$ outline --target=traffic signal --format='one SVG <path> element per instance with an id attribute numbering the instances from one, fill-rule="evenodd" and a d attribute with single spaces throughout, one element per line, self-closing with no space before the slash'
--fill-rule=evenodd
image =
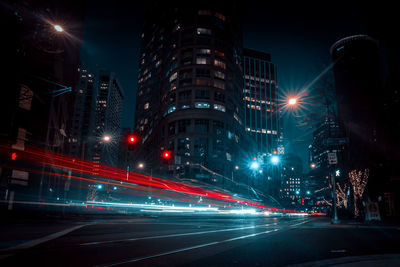
<path id="1" fill-rule="evenodd" d="M 275 148 L 272 152 L 273 155 L 276 155 L 277 154 L 277 150 Z"/>
<path id="2" fill-rule="evenodd" d="M 137 136 L 133 134 L 129 134 L 127 137 L 128 149 L 129 151 L 133 151 L 138 140 Z"/>
<path id="3" fill-rule="evenodd" d="M 18 156 L 17 153 L 13 152 L 11 155 L 11 160 L 16 160 Z"/>
<path id="4" fill-rule="evenodd" d="M 169 150 L 162 150 L 161 155 L 162 159 L 165 161 L 169 161 L 172 157 L 172 152 Z"/>

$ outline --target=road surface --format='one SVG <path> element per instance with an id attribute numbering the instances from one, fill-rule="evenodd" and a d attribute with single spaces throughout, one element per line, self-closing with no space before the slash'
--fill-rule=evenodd
<path id="1" fill-rule="evenodd" d="M 365 263 L 385 262 L 387 266 L 400 263 L 400 227 L 392 226 L 357 225 L 353 224 L 331 225 L 326 217 L 301 217 L 281 218 L 242 216 L 204 216 L 157 216 L 151 217 L 90 220 L 80 220 L 57 232 L 1 251 L 0 258 L 0 266 L 283 266 L 306 263 L 310 266 L 321 265 L 329 265 L 358 262 L 363 266 L 369 266 Z"/>

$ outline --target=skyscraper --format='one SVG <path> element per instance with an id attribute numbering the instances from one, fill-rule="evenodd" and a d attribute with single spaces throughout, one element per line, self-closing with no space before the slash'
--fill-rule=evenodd
<path id="1" fill-rule="evenodd" d="M 117 165 L 120 134 L 120 125 L 122 110 L 122 105 L 124 94 L 122 89 L 114 73 L 106 70 L 99 70 L 98 75 L 98 92 L 95 109 L 96 109 L 95 120 L 95 135 L 96 141 L 93 148 L 93 162 L 113 166 Z"/>
<path id="2" fill-rule="evenodd" d="M 205 9 L 189 8 L 152 8 L 147 14 L 142 36 L 141 54 L 139 70 L 135 128 L 141 137 L 142 145 L 137 154 L 137 160 L 143 161 L 155 171 L 161 168 L 164 172 L 178 177 L 195 178 L 214 183 L 221 183 L 221 178 L 212 173 L 230 177 L 234 167 L 241 158 L 240 154 L 246 138 L 243 125 L 242 74 L 241 70 L 242 48 L 241 35 L 234 8 L 211 8 Z M 161 164 L 160 154 L 162 149 L 172 150 L 173 160 L 165 164 Z M 204 171 L 204 167 L 211 171 Z"/>
<path id="3" fill-rule="evenodd" d="M 96 109 L 96 100 L 98 93 L 97 79 L 95 74 L 82 65 L 78 69 L 78 81 L 75 90 L 75 103 L 72 122 L 70 144 L 71 144 L 69 153 L 73 156 L 87 160 L 92 160 L 93 145 L 95 144 L 96 139 L 94 133 Z"/>
<path id="4" fill-rule="evenodd" d="M 245 130 L 257 144 L 257 149 L 259 153 L 265 155 L 273 153 L 274 149 L 277 152 L 280 135 L 279 129 L 279 119 L 278 92 L 276 67 L 271 61 L 271 55 L 262 52 L 249 49 L 243 49 L 243 64 L 244 84 L 243 89 L 245 114 L 244 119 Z"/>

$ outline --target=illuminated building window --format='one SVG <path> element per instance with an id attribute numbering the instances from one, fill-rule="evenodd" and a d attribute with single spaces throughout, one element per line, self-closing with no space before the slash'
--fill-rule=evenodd
<path id="1" fill-rule="evenodd" d="M 181 156 L 190 156 L 190 138 L 181 138 L 177 140 L 177 154 Z"/>
<path id="2" fill-rule="evenodd" d="M 144 104 L 144 108 L 146 111 L 149 107 L 149 102 L 148 102 Z"/>
<path id="3" fill-rule="evenodd" d="M 207 64 L 209 64 L 209 59 L 207 58 L 201 57 L 197 57 L 196 60 L 196 64 L 202 65 Z"/>
<path id="4" fill-rule="evenodd" d="M 200 35 L 211 35 L 211 31 L 210 29 L 202 28 L 197 28 L 197 34 Z"/>
<path id="5" fill-rule="evenodd" d="M 169 81 L 171 82 L 177 79 L 177 72 L 174 73 L 170 76 Z"/>
<path id="6" fill-rule="evenodd" d="M 211 83 L 210 79 L 204 78 L 196 78 L 195 84 L 199 86 L 210 86 L 211 84 Z"/>
<path id="7" fill-rule="evenodd" d="M 210 108 L 210 104 L 206 102 L 195 102 L 195 108 Z"/>
<path id="8" fill-rule="evenodd" d="M 169 114 L 175 111 L 176 109 L 176 107 L 175 106 L 171 106 L 170 109 L 169 107 L 167 113 Z"/>
<path id="9" fill-rule="evenodd" d="M 224 58 L 225 55 L 224 52 L 223 52 L 216 50 L 215 51 L 215 56 L 217 56 L 223 58 Z"/>
<path id="10" fill-rule="evenodd" d="M 197 50 L 197 54 L 200 54 L 207 55 L 211 54 L 211 50 L 210 49 L 202 48 Z"/>
<path id="11" fill-rule="evenodd" d="M 225 106 L 218 104 L 214 104 L 214 110 L 216 110 L 224 112 L 226 111 L 225 108 Z"/>
<path id="12" fill-rule="evenodd" d="M 226 65 L 224 61 L 217 59 L 214 60 L 214 65 L 221 68 L 225 69 L 226 67 Z"/>
<path id="13" fill-rule="evenodd" d="M 218 79 L 224 80 L 225 78 L 225 73 L 224 73 L 220 71 L 215 71 L 214 73 L 214 77 Z"/>

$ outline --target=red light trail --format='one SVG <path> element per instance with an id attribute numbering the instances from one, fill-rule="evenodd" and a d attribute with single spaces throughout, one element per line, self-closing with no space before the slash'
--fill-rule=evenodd
<path id="1" fill-rule="evenodd" d="M 126 170 L 121 169 L 84 160 L 61 154 L 32 147 L 26 147 L 26 151 L 17 150 L 5 145 L 0 145 L 0 154 L 5 155 L 10 155 L 19 161 L 41 164 L 54 168 L 68 170 L 75 172 L 118 181 L 131 183 L 152 188 L 141 188 L 134 186 L 123 185 L 124 187 L 155 192 L 163 194 L 173 194 L 171 193 L 158 190 L 158 189 L 172 191 L 182 194 L 186 194 L 189 197 L 197 196 L 219 201 L 234 203 L 235 205 L 240 204 L 251 206 L 270 211 L 288 213 L 300 213 L 299 211 L 282 209 L 263 205 L 262 203 L 243 199 L 234 198 L 230 195 L 211 190 L 204 189 L 200 187 L 150 176 L 133 172 L 129 172 L 129 177 L 126 181 L 127 174 Z M 44 174 L 66 177 L 83 180 L 90 182 L 110 184 L 121 186 L 121 184 L 118 184 L 80 177 L 48 172 Z M 191 202 L 199 204 L 207 204 L 187 199 L 178 201 Z M 213 203 L 207 203 L 210 205 L 216 205 Z M 220 206 L 228 206 L 226 205 L 217 205 Z"/>

